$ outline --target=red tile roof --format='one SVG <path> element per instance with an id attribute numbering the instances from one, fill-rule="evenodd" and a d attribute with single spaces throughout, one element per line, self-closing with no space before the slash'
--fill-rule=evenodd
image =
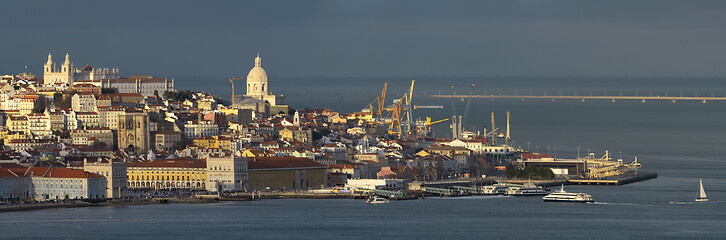
<path id="1" fill-rule="evenodd" d="M 94 173 L 88 172 L 81 170 L 67 168 L 45 167 L 32 167 L 28 172 L 26 176 L 46 177 L 53 178 L 103 178 L 103 176 Z"/>

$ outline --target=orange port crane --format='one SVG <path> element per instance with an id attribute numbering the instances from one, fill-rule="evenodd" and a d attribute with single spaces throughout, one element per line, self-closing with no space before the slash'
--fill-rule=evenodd
<path id="1" fill-rule="evenodd" d="M 389 123 L 388 133 L 399 137 L 410 134 L 412 129 L 411 125 L 413 124 L 411 120 L 412 116 L 412 97 L 415 81 L 416 80 L 412 80 L 410 87 L 408 92 L 403 95 L 400 99 L 394 99 L 393 105 L 387 108 L 384 108 L 384 110 L 389 111 L 390 117 L 390 122 L 385 123 Z M 403 132 L 403 126 L 407 127 L 406 128 L 406 133 Z"/>
<path id="2" fill-rule="evenodd" d="M 377 96 L 375 100 L 374 100 L 368 105 L 367 105 L 365 109 L 369 109 L 372 114 L 374 119 L 380 120 L 382 117 L 382 112 L 384 108 L 386 95 L 387 87 L 388 82 L 385 82 L 380 96 Z"/>
<path id="3" fill-rule="evenodd" d="M 235 86 L 234 81 L 239 80 L 245 79 L 243 78 L 230 78 L 229 80 L 232 86 L 232 96 L 231 103 L 234 104 L 235 100 Z"/>

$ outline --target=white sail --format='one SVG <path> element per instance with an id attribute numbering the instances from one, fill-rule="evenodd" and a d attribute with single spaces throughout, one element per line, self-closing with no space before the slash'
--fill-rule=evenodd
<path id="1" fill-rule="evenodd" d="M 702 181 L 703 180 L 699 179 L 700 184 L 699 187 L 699 197 L 697 198 L 703 199 L 707 198 L 707 196 L 703 187 Z"/>

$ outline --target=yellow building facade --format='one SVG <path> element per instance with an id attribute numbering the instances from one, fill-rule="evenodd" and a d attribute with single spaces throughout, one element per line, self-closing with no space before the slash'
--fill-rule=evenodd
<path id="1" fill-rule="evenodd" d="M 231 141 L 229 138 L 222 136 L 212 136 L 208 137 L 199 137 L 194 139 L 194 144 L 198 146 L 200 148 L 219 148 L 227 151 L 231 151 Z"/>
<path id="2" fill-rule="evenodd" d="M 136 162 L 128 163 L 128 188 L 133 189 L 137 189 L 141 188 L 148 189 L 181 189 L 204 190 L 207 177 L 205 160 L 181 158 L 175 159 L 159 159 L 147 162 Z"/>

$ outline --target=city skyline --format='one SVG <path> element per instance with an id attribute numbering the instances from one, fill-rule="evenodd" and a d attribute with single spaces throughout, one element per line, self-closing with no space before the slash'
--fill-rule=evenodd
<path id="1" fill-rule="evenodd" d="M 0 61 L 6 72 L 22 72 L 27 65 L 30 72 L 40 76 L 45 56 L 50 52 L 59 57 L 69 53 L 76 66 L 118 67 L 123 75 L 146 74 L 170 77 L 193 76 L 243 76 L 247 71 L 256 53 L 260 53 L 270 71 L 279 77 L 374 77 L 378 76 L 467 77 L 508 76 L 623 76 L 698 77 L 726 76 L 726 70 L 721 66 L 726 54 L 726 46 L 719 39 L 726 37 L 726 4 L 718 1 L 677 2 L 649 1 L 644 2 L 552 1 L 460 2 L 452 5 L 432 1 L 415 4 L 381 2 L 288 2 L 284 3 L 232 2 L 201 3 L 192 1 L 168 3 L 123 2 L 117 3 L 76 2 L 72 3 L 42 2 L 4 2 L 4 9 L 12 9 L 0 25 L 6 30 L 4 56 Z"/>

